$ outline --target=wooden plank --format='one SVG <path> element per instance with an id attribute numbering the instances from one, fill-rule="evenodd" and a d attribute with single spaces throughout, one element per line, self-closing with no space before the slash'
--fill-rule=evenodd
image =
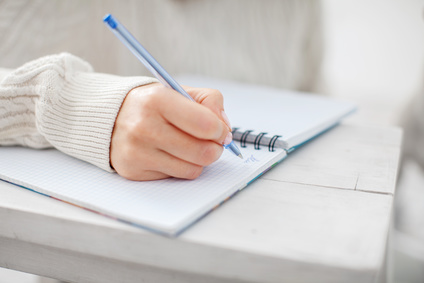
<path id="1" fill-rule="evenodd" d="M 31 244 L 17 240 L 9 239 L 0 237 L 0 247 L 4 247 L 0 259 L 0 266 L 3 266 L 6 262 L 2 259 L 7 258 L 7 267 L 11 269 L 20 270 L 60 280 L 64 282 L 93 283 L 93 282 L 112 283 L 118 282 L 123 283 L 141 282 L 206 283 L 229 283 L 252 282 L 267 282 L 260 280 L 241 280 L 236 277 L 227 279 L 211 276 L 207 277 L 193 273 L 185 273 L 169 270 L 159 269 L 151 266 L 135 264 L 127 262 L 115 261 L 107 258 L 91 256 L 49 247 L 39 245 Z M 363 278 L 351 272 L 350 274 L 345 271 L 332 268 L 327 268 L 327 275 L 322 279 L 325 281 L 315 280 L 313 282 L 356 282 L 349 279 L 353 277 L 360 281 Z M 313 267 L 308 268 L 296 266 L 291 267 L 299 271 L 299 275 L 297 279 L 289 282 L 300 282 L 299 278 L 302 279 L 302 272 L 313 269 Z M 328 278 L 336 278 L 340 279 L 340 272 L 344 272 L 343 276 L 350 276 L 347 280 L 339 281 L 333 280 L 328 280 Z M 40 255 L 35 262 L 34 255 Z M 281 282 L 282 278 L 278 278 L 275 282 Z"/>
<path id="2" fill-rule="evenodd" d="M 213 277 L 205 278 L 195 274 L 190 274 L 155 268 L 150 266 L 118 261 L 108 258 L 98 257 L 35 244 L 12 239 L 4 238 L 0 237 L 0 266 L 4 266 L 10 269 L 18 270 L 59 280 L 57 283 L 62 282 L 72 282 L 85 283 L 100 282 L 104 283 L 111 282 L 129 283 L 134 282 L 172 282 L 176 283 L 197 282 L 207 283 L 234 282 L 233 280 L 226 280 L 218 279 Z M 39 255 L 35 258 L 34 259 L 34 255 Z"/>
<path id="3" fill-rule="evenodd" d="M 1 195 L 5 197 L 0 209 L 0 237 L 61 250 L 64 254 L 78 253 L 83 261 L 88 257 L 101 257 L 110 261 L 123 262 L 181 273 L 197 274 L 206 278 L 235 279 L 242 281 L 279 282 L 284 279 L 294 282 L 307 282 L 315 278 L 323 278 L 327 282 L 353 282 L 360 278 L 362 282 L 373 282 L 382 263 L 392 200 L 390 195 L 373 194 L 265 180 L 259 180 L 188 230 L 176 239 L 170 239 L 137 229 L 8 184 L 0 185 Z M 2 265 L 7 264 L 8 258 L 0 253 Z M 69 270 L 65 264 L 60 266 L 66 274 Z M 29 271 L 24 267 L 13 266 L 19 270 Z"/>
<path id="4" fill-rule="evenodd" d="M 263 178 L 272 180 L 344 189 L 394 194 L 399 158 L 402 133 L 399 128 L 366 127 L 354 125 L 346 125 L 342 124 L 325 133 L 291 153 L 282 164 L 266 174 Z"/>

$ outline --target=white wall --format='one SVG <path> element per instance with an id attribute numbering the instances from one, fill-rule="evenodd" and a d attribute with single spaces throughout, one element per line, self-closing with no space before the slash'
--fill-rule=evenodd
<path id="1" fill-rule="evenodd" d="M 360 1 L 350 0 L 323 0 L 323 17 L 326 35 L 325 42 L 326 55 L 323 68 L 324 91 L 333 95 L 356 99 L 360 105 L 360 111 L 355 120 L 362 122 L 369 122 L 373 124 L 393 124 L 397 122 L 401 109 L 405 103 L 418 89 L 423 82 L 424 52 L 424 19 L 423 15 L 424 1 L 420 0 L 364 0 Z"/>

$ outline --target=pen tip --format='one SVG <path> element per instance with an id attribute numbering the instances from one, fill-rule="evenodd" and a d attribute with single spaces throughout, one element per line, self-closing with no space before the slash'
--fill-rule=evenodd
<path id="1" fill-rule="evenodd" d="M 240 157 L 242 159 L 244 159 L 241 153 L 237 156 Z"/>

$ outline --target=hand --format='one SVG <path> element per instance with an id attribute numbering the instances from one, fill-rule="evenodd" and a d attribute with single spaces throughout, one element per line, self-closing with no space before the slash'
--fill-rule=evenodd
<path id="1" fill-rule="evenodd" d="M 194 179 L 200 175 L 204 167 L 217 160 L 223 152 L 223 145 L 230 142 L 232 138 L 229 123 L 223 110 L 223 97 L 217 90 L 198 88 L 184 88 L 195 99 L 197 103 L 192 102 L 175 91 L 156 83 L 132 89 L 125 99 L 116 120 L 111 140 L 110 158 L 112 167 L 122 176 L 131 180 L 152 180 L 173 177 L 188 179 Z"/>

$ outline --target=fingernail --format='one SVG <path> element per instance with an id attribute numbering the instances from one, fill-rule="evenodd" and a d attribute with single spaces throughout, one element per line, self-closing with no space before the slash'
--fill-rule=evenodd
<path id="1" fill-rule="evenodd" d="M 231 125 L 227 115 L 226 114 L 224 110 L 222 110 L 221 113 L 221 115 L 224 120 L 224 121 L 231 130 Z"/>
<path id="2" fill-rule="evenodd" d="M 229 132 L 226 137 L 223 143 L 225 145 L 230 144 L 232 140 L 232 134 L 233 133 Z"/>

